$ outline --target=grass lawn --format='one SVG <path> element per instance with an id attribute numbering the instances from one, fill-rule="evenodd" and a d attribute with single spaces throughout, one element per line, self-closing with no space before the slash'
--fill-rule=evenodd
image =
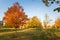
<path id="1" fill-rule="evenodd" d="M 3 29 L 0 29 L 0 30 L 4 30 L 2 33 L 1 31 L 0 34 L 0 40 L 60 40 L 60 30 L 54 29 L 48 29 L 44 30 L 43 28 L 43 30 L 34 28 L 28 28 L 30 29 L 19 30 L 18 29 L 16 33 L 16 31 L 11 31 L 15 29 L 8 30 L 10 29 L 5 29 L 10 31 L 3 32 L 6 31 Z"/>

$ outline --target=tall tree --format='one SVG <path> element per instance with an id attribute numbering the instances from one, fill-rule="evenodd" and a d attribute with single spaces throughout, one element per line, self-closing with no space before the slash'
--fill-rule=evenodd
<path id="1" fill-rule="evenodd" d="M 9 8 L 8 9 L 5 13 L 5 17 L 4 15 L 3 20 L 7 26 L 12 27 L 18 28 L 20 26 L 18 25 L 23 25 L 28 18 L 27 19 L 27 15 L 25 15 L 24 10 L 21 6 L 20 7 L 18 2 L 17 1 L 14 5 Z"/>
<path id="2" fill-rule="evenodd" d="M 45 15 L 45 19 L 43 23 L 44 23 L 44 27 L 46 28 L 50 28 L 48 27 L 50 23 L 52 20 L 48 18 L 50 17 L 46 14 Z"/>

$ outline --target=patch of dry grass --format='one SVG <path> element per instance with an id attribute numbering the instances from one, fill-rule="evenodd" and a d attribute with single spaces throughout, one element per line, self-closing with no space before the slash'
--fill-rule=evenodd
<path id="1" fill-rule="evenodd" d="M 43 29 L 43 30 L 40 29 L 36 29 L 36 28 L 29 28 L 29 29 L 19 30 L 20 31 L 14 32 L 13 30 L 12 32 L 6 32 L 6 33 L 3 33 L 4 35 L 0 35 L 0 40 L 60 40 L 60 36 L 59 35 L 60 35 L 60 30 L 58 30 L 56 29 L 56 30 L 55 29 L 46 29 L 46 30 Z M 43 31 L 43 30 L 45 30 Z"/>

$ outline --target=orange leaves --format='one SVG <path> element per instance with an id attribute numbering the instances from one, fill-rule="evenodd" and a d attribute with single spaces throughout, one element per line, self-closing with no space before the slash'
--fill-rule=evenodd
<path id="1" fill-rule="evenodd" d="M 60 27 L 60 18 L 57 18 L 55 21 L 55 25 L 56 27 Z"/>
<path id="2" fill-rule="evenodd" d="M 26 15 L 25 14 L 22 9 L 24 9 L 16 3 L 14 5 L 7 10 L 3 19 L 4 22 L 5 20 L 6 25 L 9 26 L 13 27 L 13 26 L 17 28 L 18 26 L 19 28 L 20 24 L 24 24 L 27 19 L 28 19 Z M 21 10 L 23 11 L 20 11 Z"/>

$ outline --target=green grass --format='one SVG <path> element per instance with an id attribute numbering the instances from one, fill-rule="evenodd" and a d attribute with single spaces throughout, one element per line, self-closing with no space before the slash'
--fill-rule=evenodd
<path id="1" fill-rule="evenodd" d="M 30 28 L 28 29 L 20 30 L 19 32 L 17 29 L 17 32 L 10 31 L 12 33 L 8 33 L 9 31 L 6 32 L 6 34 L 2 35 L 0 35 L 0 40 L 60 40 L 60 30 L 56 29 L 41 29 L 43 30 L 34 28 Z M 1 33 L 3 33 L 2 31 Z M 12 29 L 11 28 L 11 30 L 12 30 Z"/>

